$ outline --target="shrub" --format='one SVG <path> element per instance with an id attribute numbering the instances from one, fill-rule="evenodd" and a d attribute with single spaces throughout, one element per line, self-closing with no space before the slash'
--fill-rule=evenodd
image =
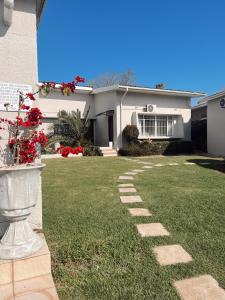
<path id="1" fill-rule="evenodd" d="M 87 146 L 86 146 L 84 151 L 83 156 L 101 156 L 103 155 L 101 149 L 99 147 L 91 145 Z"/>
<path id="2" fill-rule="evenodd" d="M 126 140 L 129 144 L 134 143 L 138 140 L 139 132 L 138 128 L 136 127 L 138 126 L 132 125 L 128 125 L 124 128 L 123 133 L 123 135 Z"/>
<path id="3" fill-rule="evenodd" d="M 190 141 L 159 141 L 151 142 L 145 141 L 138 144 L 128 145 L 123 147 L 119 149 L 119 154 L 122 156 L 139 156 L 160 155 L 167 155 L 184 154 L 188 154 L 193 153 L 194 149 L 193 143 Z"/>

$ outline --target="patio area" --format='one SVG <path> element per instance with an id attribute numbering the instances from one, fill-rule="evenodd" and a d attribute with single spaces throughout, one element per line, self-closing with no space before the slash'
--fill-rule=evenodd
<path id="1" fill-rule="evenodd" d="M 196 156 L 178 156 L 174 157 L 142 158 L 78 158 L 46 160 L 47 167 L 43 174 L 44 231 L 51 252 L 53 273 L 60 299 L 180 299 L 179 295 L 183 295 L 189 284 L 183 279 L 197 278 L 193 284 L 212 286 L 211 291 L 217 292 L 221 300 L 224 292 L 220 287 L 225 288 L 225 274 L 223 267 L 225 258 L 224 249 L 225 206 L 224 199 L 224 177 L 225 165 L 223 160 Z M 149 230 L 157 230 L 157 235 L 150 236 Z M 162 224 L 153 228 L 148 224 Z M 164 256 L 167 252 L 172 253 L 169 257 Z M 164 230 L 162 236 L 158 234 L 160 230 Z"/>

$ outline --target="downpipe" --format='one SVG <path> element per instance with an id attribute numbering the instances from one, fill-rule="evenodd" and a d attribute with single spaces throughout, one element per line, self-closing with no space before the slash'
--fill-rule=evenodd
<path id="1" fill-rule="evenodd" d="M 5 26 L 10 27 L 12 23 L 12 19 L 14 7 L 14 0 L 4 0 L 4 22 Z"/>

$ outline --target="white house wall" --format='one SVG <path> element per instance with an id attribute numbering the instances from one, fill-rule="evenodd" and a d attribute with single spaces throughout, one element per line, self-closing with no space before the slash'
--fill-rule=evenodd
<path id="1" fill-rule="evenodd" d="M 45 115 L 46 120 L 43 122 L 42 127 L 47 133 L 49 130 L 50 125 L 54 123 L 54 119 L 56 119 L 57 115 L 60 110 L 64 110 L 68 112 L 79 109 L 81 113 L 82 117 L 84 117 L 90 107 L 89 115 L 89 119 L 94 117 L 94 105 L 93 101 L 94 101 L 93 95 L 87 94 L 79 94 L 75 92 L 75 94 L 71 94 L 70 96 L 63 96 L 60 91 L 56 91 L 51 93 L 46 97 L 40 96 L 39 101 L 39 106 L 42 112 L 44 112 L 44 117 Z"/>
<path id="2" fill-rule="evenodd" d="M 208 153 L 215 155 L 220 155 L 224 156 L 225 154 L 225 129 L 224 131 L 225 125 L 225 109 L 220 107 L 219 99 L 215 100 L 212 100 L 208 102 L 207 115 L 207 141 Z"/>
<path id="3" fill-rule="evenodd" d="M 117 106 L 117 98 L 116 93 L 117 92 L 113 91 L 112 92 L 108 92 L 94 95 L 94 101 L 95 115 L 110 110 L 114 110 L 114 116 L 113 118 L 114 122 L 113 126 L 114 130 L 114 142 L 116 142 L 117 138 L 117 114 L 116 110 Z M 108 133 L 108 121 L 107 116 L 103 115 L 96 117 L 95 126 L 95 141 L 96 145 L 101 146 L 109 146 Z M 115 148 L 118 145 L 114 144 Z"/>
<path id="4" fill-rule="evenodd" d="M 3 6 L 3 0 L 0 0 L 0 82 L 4 82 L 31 85 L 34 89 L 38 80 L 37 62 L 36 19 L 36 0 L 15 0 L 15 4 L 13 14 L 12 25 L 8 28 L 3 22 L 3 15 L 4 11 Z M 42 228 L 42 202 L 41 191 L 40 189 L 38 203 L 29 220 L 35 227 Z M 5 146 L 8 141 L 8 136 L 1 130 L 0 150 L 5 149 Z M 0 116 L 11 119 L 11 118 L 15 118 L 15 113 L 11 112 L 6 112 L 0 111 Z M 5 158 L 1 150 L 0 161 L 0 166 L 5 163 Z M 2 222 L 4 220 L 0 220 L 0 235 L 4 226 Z"/>
<path id="5" fill-rule="evenodd" d="M 151 104 L 156 105 L 155 109 L 152 113 L 153 115 L 157 114 L 168 115 L 178 115 L 178 123 L 177 130 L 175 133 L 175 138 L 183 138 L 186 140 L 191 140 L 191 118 L 190 99 L 186 97 L 161 96 L 157 95 L 144 94 L 136 93 L 132 93 L 128 92 L 123 102 L 122 107 L 122 130 L 129 124 L 134 124 L 133 117 L 134 113 L 143 113 L 147 104 Z M 120 111 L 119 104 L 122 97 L 124 93 L 118 92 L 117 95 L 118 100 L 118 104 L 117 111 L 119 116 Z M 118 135 L 118 140 L 121 140 L 120 133 L 120 126 L 118 126 L 117 137 Z"/>

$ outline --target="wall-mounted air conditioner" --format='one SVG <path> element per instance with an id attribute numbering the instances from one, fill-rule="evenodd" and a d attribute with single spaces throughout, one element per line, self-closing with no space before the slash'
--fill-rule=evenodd
<path id="1" fill-rule="evenodd" d="M 146 107 L 146 112 L 154 112 L 156 109 L 156 105 L 151 104 L 147 104 Z"/>

